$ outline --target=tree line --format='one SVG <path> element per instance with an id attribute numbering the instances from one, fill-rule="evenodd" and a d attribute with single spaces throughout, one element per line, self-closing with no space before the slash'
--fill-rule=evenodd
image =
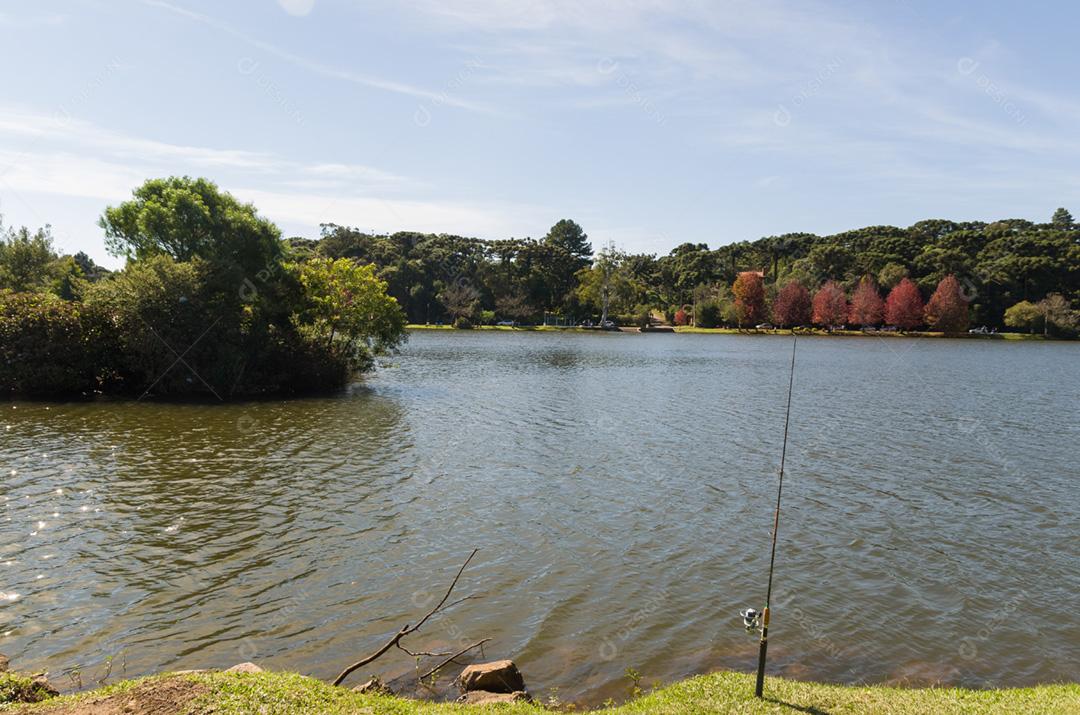
<path id="1" fill-rule="evenodd" d="M 340 385 L 402 339 L 404 323 L 447 323 L 463 327 L 500 321 L 528 324 L 544 321 L 646 324 L 659 313 L 678 325 L 749 327 L 769 321 L 779 325 L 928 327 L 952 332 L 973 324 L 1074 336 L 1080 327 L 1080 228 L 1066 209 L 1058 209 L 1046 224 L 1014 219 L 991 222 L 921 221 L 909 227 L 874 226 L 827 236 L 796 232 L 710 248 L 706 243 L 683 243 L 666 255 L 626 253 L 608 245 L 595 252 L 584 229 L 570 218 L 557 221 L 544 236 L 487 240 L 448 234 L 405 232 L 376 234 L 328 222 L 316 238 L 283 238 L 276 226 L 204 178 L 151 179 L 135 190 L 132 199 L 104 210 L 100 222 L 108 252 L 126 259 L 125 269 L 110 273 L 84 254 L 58 255 L 47 226 L 35 231 L 0 226 L 0 390 L 21 391 L 242 395 L 303 391 Z"/>
<path id="2" fill-rule="evenodd" d="M 453 235 L 406 232 L 375 234 L 327 223 L 317 239 L 294 238 L 289 242 L 301 254 L 350 258 L 373 265 L 412 323 L 455 323 L 462 325 L 505 320 L 527 323 L 555 317 L 572 322 L 603 320 L 609 314 L 621 324 L 646 323 L 653 312 L 663 313 L 671 323 L 680 310 L 699 326 L 739 325 L 732 288 L 739 275 L 752 271 L 761 275 L 766 304 L 773 305 L 782 288 L 794 282 L 812 292 L 831 282 L 830 294 L 839 290 L 854 299 L 862 284 L 875 285 L 886 295 L 906 280 L 905 292 L 916 291 L 920 300 L 927 303 L 946 277 L 953 276 L 967 305 L 970 324 L 998 328 L 1046 329 L 1062 333 L 1075 332 L 1073 310 L 1080 300 L 1080 228 L 1066 209 L 1058 209 L 1046 224 L 1013 218 L 989 223 L 924 220 L 906 228 L 874 226 L 827 236 L 795 232 L 711 248 L 705 243 L 683 243 L 666 255 L 624 253 L 609 245 L 595 253 L 583 228 L 571 219 L 560 220 L 541 238 L 477 239 Z M 762 320 L 773 318 L 764 310 Z"/>

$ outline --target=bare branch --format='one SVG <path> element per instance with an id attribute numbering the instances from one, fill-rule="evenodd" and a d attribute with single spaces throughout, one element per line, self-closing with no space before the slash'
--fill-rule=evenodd
<path id="1" fill-rule="evenodd" d="M 421 681 L 431 676 L 437 671 L 457 658 L 471 650 L 481 646 L 492 639 L 490 638 L 485 638 L 471 645 L 452 655 L 424 674 L 419 677 Z"/>
<path id="2" fill-rule="evenodd" d="M 399 642 L 395 644 L 397 648 L 403 651 L 409 655 L 416 658 L 423 657 L 440 657 L 449 655 L 449 652 L 413 652 L 406 648 Z"/>
<path id="3" fill-rule="evenodd" d="M 443 597 L 428 613 L 424 615 L 418 623 L 407 630 L 406 634 L 417 630 L 432 616 L 441 609 L 451 594 L 464 570 L 479 550 L 474 548 L 470 555 L 461 566 Z"/>
<path id="4" fill-rule="evenodd" d="M 372 662 L 383 655 L 392 648 L 399 645 L 400 640 L 405 636 L 417 631 L 420 627 L 442 608 L 450 596 L 465 569 L 479 550 L 475 548 L 459 569 L 442 599 L 414 625 L 406 624 L 382 646 L 372 654 L 354 663 L 341 672 L 333 682 L 333 685 L 338 686 L 354 671 Z"/>

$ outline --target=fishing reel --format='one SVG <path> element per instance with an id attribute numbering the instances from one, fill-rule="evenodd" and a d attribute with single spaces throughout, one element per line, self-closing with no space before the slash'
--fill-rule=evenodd
<path id="1" fill-rule="evenodd" d="M 747 608 L 740 611 L 739 614 L 742 619 L 743 624 L 747 633 L 752 633 L 761 629 L 761 625 L 762 613 L 752 608 Z"/>

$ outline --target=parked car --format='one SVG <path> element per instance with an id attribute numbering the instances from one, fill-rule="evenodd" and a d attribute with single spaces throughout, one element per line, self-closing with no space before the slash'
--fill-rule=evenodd
<path id="1" fill-rule="evenodd" d="M 508 327 L 512 327 L 516 326 L 516 322 L 511 320 L 502 320 L 504 321 L 499 321 L 495 324 L 498 326 Z"/>
<path id="2" fill-rule="evenodd" d="M 768 322 L 755 325 L 756 329 L 763 330 L 773 330 L 774 326 L 770 323 L 766 323 Z"/>
<path id="3" fill-rule="evenodd" d="M 615 321 L 610 320 L 602 321 L 601 327 L 608 330 L 618 329 L 618 326 Z"/>
<path id="4" fill-rule="evenodd" d="M 977 334 L 981 335 L 990 334 L 990 330 L 986 326 L 982 326 L 977 328 L 973 328 L 969 330 L 969 334 Z"/>

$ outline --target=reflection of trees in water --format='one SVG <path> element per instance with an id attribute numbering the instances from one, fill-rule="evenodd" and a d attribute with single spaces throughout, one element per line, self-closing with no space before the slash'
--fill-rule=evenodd
<path id="1" fill-rule="evenodd" d="M 100 499 L 123 536 L 101 547 L 109 559 L 89 561 L 105 581 L 123 574 L 131 584 L 153 589 L 154 581 L 186 582 L 194 589 L 222 582 L 283 556 L 296 543 L 336 527 L 334 516 L 359 501 L 381 480 L 380 466 L 386 464 L 400 439 L 401 407 L 395 402 L 364 390 L 344 397 L 220 405 L 130 403 L 98 404 L 84 417 L 84 437 L 96 445 L 89 453 Z"/>

